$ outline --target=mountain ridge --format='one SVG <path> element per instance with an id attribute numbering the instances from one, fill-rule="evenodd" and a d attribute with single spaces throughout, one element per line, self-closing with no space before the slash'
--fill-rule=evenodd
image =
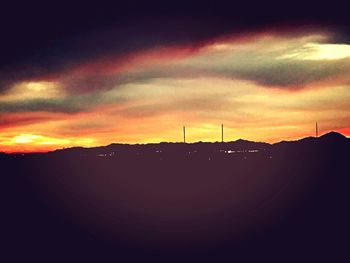
<path id="1" fill-rule="evenodd" d="M 290 145 L 313 144 L 317 142 L 332 144 L 350 144 L 350 139 L 344 135 L 335 131 L 331 131 L 318 137 L 310 136 L 295 140 L 284 140 L 275 143 L 259 142 L 242 139 L 238 139 L 234 141 L 220 142 L 204 142 L 202 141 L 186 143 L 182 142 L 171 142 L 149 143 L 137 143 L 133 144 L 123 143 L 112 143 L 104 146 L 86 147 L 80 146 L 58 149 L 43 153 L 38 153 L 34 152 L 30 153 L 23 153 L 19 152 L 15 153 L 1 153 L 1 155 L 15 155 L 22 154 L 26 155 L 35 154 L 47 154 L 64 153 L 68 152 L 72 153 L 77 152 L 113 151 L 113 149 L 118 149 L 120 150 L 134 148 L 145 148 L 149 149 L 154 148 L 164 148 L 168 146 L 171 147 L 182 148 L 205 147 L 209 147 L 217 149 L 221 148 L 226 149 L 232 148 L 244 150 L 256 149 L 262 149 L 275 148 L 284 145 Z"/>

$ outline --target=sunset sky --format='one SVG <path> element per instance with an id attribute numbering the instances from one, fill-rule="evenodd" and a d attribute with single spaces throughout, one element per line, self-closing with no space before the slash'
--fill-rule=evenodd
<path id="1" fill-rule="evenodd" d="M 18 53 L 14 59 L 9 54 L 2 62 L 0 69 L 0 151 L 16 152 L 46 151 L 65 147 L 80 146 L 89 147 L 109 144 L 115 142 L 126 143 L 173 142 L 182 141 L 182 126 L 187 125 L 187 142 L 204 141 L 221 141 L 220 124 L 224 124 L 226 141 L 242 138 L 250 140 L 272 142 L 295 139 L 314 135 L 314 127 L 317 120 L 321 134 L 333 130 L 350 136 L 350 44 L 345 31 L 338 26 L 316 23 L 281 26 L 282 22 L 269 23 L 262 21 L 263 27 L 258 27 L 260 20 L 256 19 L 253 24 L 236 27 L 231 23 L 219 23 L 217 18 L 199 17 L 183 18 L 171 13 L 178 20 L 160 17 L 149 19 L 139 15 L 135 23 L 129 23 L 128 17 L 121 22 L 101 23 L 96 27 L 77 27 L 79 32 L 60 34 L 55 38 L 52 32 L 36 39 L 42 32 L 26 33 L 27 42 L 17 43 L 24 39 L 23 35 L 15 37 L 16 45 L 12 51 L 23 45 L 34 46 Z M 68 23 L 58 29 L 64 30 Z"/>

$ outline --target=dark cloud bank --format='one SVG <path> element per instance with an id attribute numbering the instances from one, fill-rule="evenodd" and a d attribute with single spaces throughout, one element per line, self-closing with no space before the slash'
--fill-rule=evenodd
<path id="1" fill-rule="evenodd" d="M 329 4 L 295 1 L 285 2 L 278 4 L 264 1 L 259 3 L 230 1 L 215 1 L 208 3 L 201 1 L 139 1 L 125 2 L 117 1 L 112 5 L 100 2 L 93 4 L 75 2 L 75 3 L 56 1 L 47 3 L 13 3 L 4 5 L 0 18 L 1 41 L 0 58 L 0 92 L 5 90 L 15 81 L 26 80 L 53 79 L 81 64 L 106 56 L 123 57 L 136 51 L 141 51 L 153 46 L 197 45 L 216 37 L 237 33 L 252 32 L 262 29 L 269 29 L 309 25 L 336 28 L 339 33 L 335 35 L 333 42 L 349 42 L 349 36 L 346 31 L 350 19 L 347 13 L 347 9 L 336 3 Z"/>

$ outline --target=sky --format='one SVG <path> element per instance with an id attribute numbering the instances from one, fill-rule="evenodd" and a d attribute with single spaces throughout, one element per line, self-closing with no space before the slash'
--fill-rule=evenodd
<path id="1" fill-rule="evenodd" d="M 253 10 L 243 4 L 225 7 L 218 2 L 213 6 L 199 5 L 195 2 L 163 5 L 155 1 L 146 3 L 121 4 L 112 8 L 107 6 L 69 6 L 62 3 L 54 7 L 33 4 L 20 10 L 10 5 L 2 19 L 2 42 L 0 69 L 0 152 L 37 152 L 77 146 L 90 147 L 118 143 L 153 143 L 165 141 L 174 142 L 182 141 L 182 125 L 186 126 L 188 142 L 221 140 L 221 124 L 225 125 L 225 142 L 241 138 L 256 141 L 275 142 L 283 140 L 291 140 L 315 135 L 315 121 L 321 133 L 334 130 L 350 136 L 350 39 L 346 21 L 339 10 L 319 7 L 318 12 L 311 12 L 315 6 L 298 8 L 298 2 L 287 11 L 273 10 L 265 3 Z"/>

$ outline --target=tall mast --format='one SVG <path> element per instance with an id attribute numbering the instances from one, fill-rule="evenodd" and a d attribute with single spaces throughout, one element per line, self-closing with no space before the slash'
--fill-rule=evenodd
<path id="1" fill-rule="evenodd" d="M 221 124 L 221 137 L 223 143 L 224 141 L 224 131 L 223 124 Z"/>
<path id="2" fill-rule="evenodd" d="M 316 121 L 315 129 L 316 135 L 316 139 L 318 136 L 318 124 Z"/>
<path id="3" fill-rule="evenodd" d="M 186 133 L 185 126 L 183 126 L 183 140 L 185 144 L 186 142 Z"/>

